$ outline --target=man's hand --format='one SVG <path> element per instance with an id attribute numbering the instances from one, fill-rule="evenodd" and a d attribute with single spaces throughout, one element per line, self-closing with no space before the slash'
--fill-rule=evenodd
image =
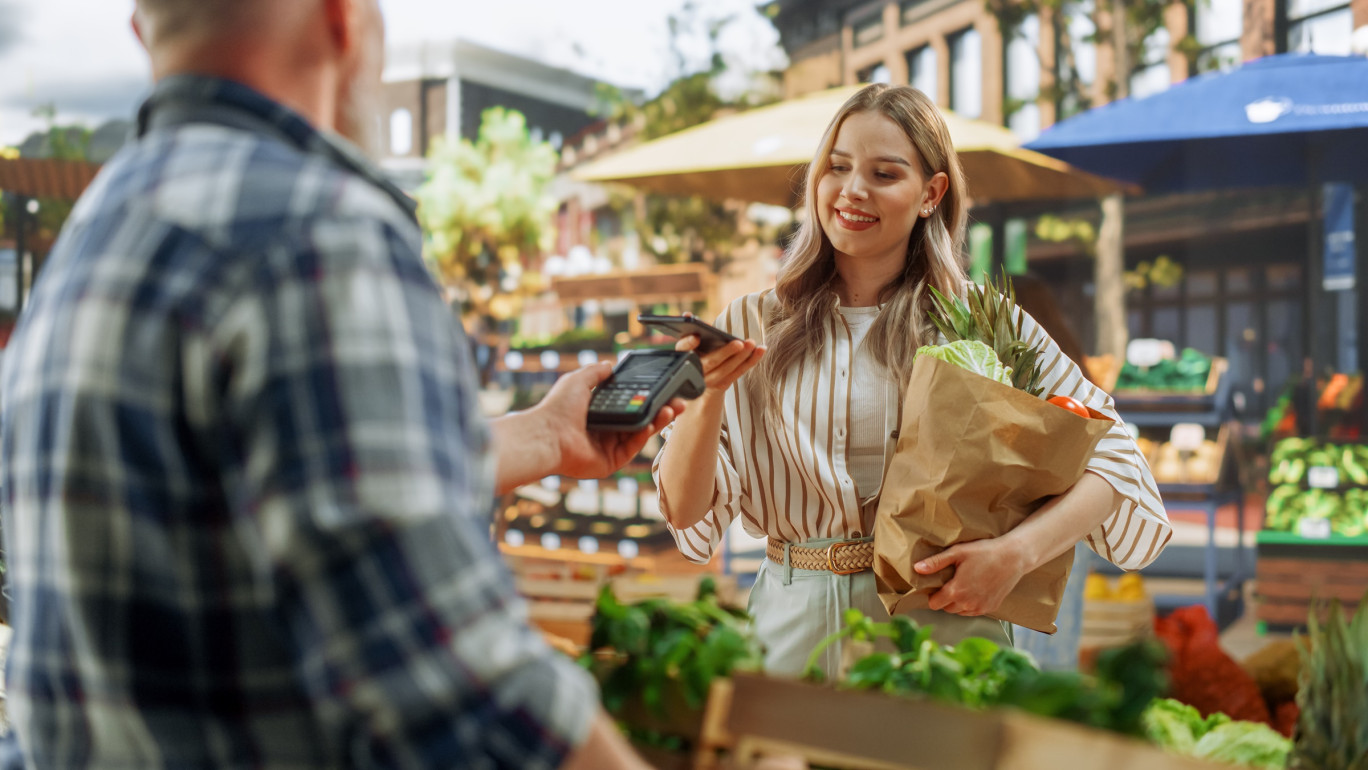
<path id="1" fill-rule="evenodd" d="M 915 564 L 914 569 L 918 574 L 930 575 L 952 566 L 956 568 L 953 577 L 928 598 L 928 608 L 965 616 L 981 616 L 995 612 L 1027 571 L 1027 561 L 1012 541 L 1005 538 L 991 538 L 956 544 Z"/>
<path id="2" fill-rule="evenodd" d="M 612 364 L 600 363 L 581 368 L 560 378 L 534 410 L 546 419 L 559 449 L 559 461 L 556 468 L 548 473 L 586 479 L 608 476 L 635 457 L 649 438 L 666 426 L 685 409 L 684 399 L 675 398 L 659 411 L 651 425 L 635 433 L 603 431 L 591 432 L 586 429 L 588 409 L 593 389 L 612 374 Z"/>

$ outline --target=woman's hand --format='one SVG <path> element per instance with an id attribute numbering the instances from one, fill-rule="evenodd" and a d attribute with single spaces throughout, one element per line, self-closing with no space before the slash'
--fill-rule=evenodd
<path id="1" fill-rule="evenodd" d="M 722 347 L 707 353 L 699 353 L 703 367 L 706 390 L 719 393 L 728 388 L 745 373 L 759 363 L 767 348 L 758 344 L 753 340 L 734 340 Z M 697 349 L 701 339 L 696 335 L 687 335 L 677 340 L 676 351 L 692 351 Z"/>
<path id="2" fill-rule="evenodd" d="M 918 574 L 931 575 L 949 567 L 955 567 L 954 576 L 928 598 L 928 608 L 964 616 L 981 616 L 996 612 L 1008 595 L 1028 571 L 1029 561 L 1012 540 L 1000 537 L 959 543 L 915 564 L 914 569 Z"/>

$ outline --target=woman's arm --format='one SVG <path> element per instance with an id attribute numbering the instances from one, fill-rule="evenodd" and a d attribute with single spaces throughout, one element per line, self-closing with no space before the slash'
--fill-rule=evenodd
<path id="1" fill-rule="evenodd" d="M 758 363 L 766 349 L 751 340 L 733 342 L 724 347 L 702 356 L 706 386 L 705 393 L 675 423 L 660 461 L 658 483 L 662 511 L 673 528 L 686 529 L 700 522 L 708 511 L 714 496 L 718 449 L 725 406 L 726 391 L 746 372 Z M 691 335 L 680 340 L 676 347 L 680 350 L 694 350 L 698 345 L 698 338 Z"/>
<path id="2" fill-rule="evenodd" d="M 949 566 L 955 566 L 954 577 L 929 598 L 928 608 L 969 616 L 994 613 L 1024 575 L 1038 568 L 1068 550 L 1099 526 L 1120 505 L 1121 496 L 1103 477 L 1085 471 L 1081 478 L 1065 493 L 1048 502 L 1014 529 L 999 537 L 957 544 L 914 565 L 918 574 L 933 574 Z"/>

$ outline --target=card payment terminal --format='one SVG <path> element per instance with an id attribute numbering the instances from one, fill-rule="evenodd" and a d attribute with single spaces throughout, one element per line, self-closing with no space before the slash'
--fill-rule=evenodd
<path id="1" fill-rule="evenodd" d="M 676 396 L 690 400 L 702 395 L 705 386 L 701 363 L 697 354 L 691 351 L 657 350 L 637 350 L 628 352 L 615 368 L 612 375 L 595 389 L 589 406 L 588 429 L 600 431 L 634 431 L 644 428 L 652 422 L 660 409 Z"/>

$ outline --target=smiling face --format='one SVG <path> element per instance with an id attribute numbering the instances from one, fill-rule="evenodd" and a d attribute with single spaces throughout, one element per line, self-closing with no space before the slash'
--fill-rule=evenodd
<path id="1" fill-rule="evenodd" d="M 911 234 L 918 219 L 938 203 L 947 186 L 946 175 L 940 172 L 928 178 L 911 139 L 894 121 L 878 112 L 864 111 L 849 115 L 838 129 L 826 169 L 818 181 L 816 198 L 818 217 L 823 230 L 834 247 L 837 260 L 879 264 L 892 273 L 902 270 Z"/>

